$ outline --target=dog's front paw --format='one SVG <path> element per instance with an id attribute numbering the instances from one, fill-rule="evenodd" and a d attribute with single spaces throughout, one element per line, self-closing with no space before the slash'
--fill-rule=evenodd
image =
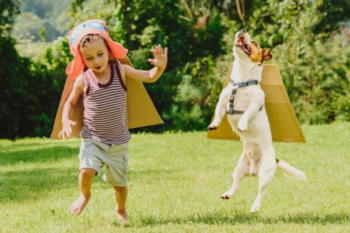
<path id="1" fill-rule="evenodd" d="M 213 123 L 208 126 L 208 130 L 216 130 L 218 127 L 220 123 L 213 122 Z"/>
<path id="2" fill-rule="evenodd" d="M 241 132 L 246 132 L 247 131 L 248 123 L 249 122 L 245 121 L 240 120 L 238 124 L 238 130 Z"/>

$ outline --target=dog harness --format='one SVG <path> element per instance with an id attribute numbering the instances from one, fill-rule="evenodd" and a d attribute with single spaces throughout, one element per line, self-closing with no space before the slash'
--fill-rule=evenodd
<path id="1" fill-rule="evenodd" d="M 252 85 L 256 85 L 259 84 L 257 80 L 253 80 L 245 82 L 242 82 L 237 84 L 232 80 L 230 80 L 230 82 L 233 86 L 234 89 L 233 90 L 231 95 L 229 99 L 230 104 L 229 107 L 229 111 L 226 113 L 231 115 L 238 114 L 244 114 L 244 111 L 238 111 L 234 110 L 234 98 L 238 88 L 241 87 Z M 260 111 L 261 111 L 263 107 L 263 104 L 259 110 Z"/>

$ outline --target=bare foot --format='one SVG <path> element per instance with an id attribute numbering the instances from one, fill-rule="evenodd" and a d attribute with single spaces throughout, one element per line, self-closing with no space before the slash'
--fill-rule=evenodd
<path id="1" fill-rule="evenodd" d="M 116 211 L 117 217 L 121 224 L 123 225 L 128 223 L 128 214 L 126 210 L 127 209 L 119 210 L 118 211 L 118 207 L 116 207 Z"/>
<path id="2" fill-rule="evenodd" d="M 71 207 L 71 211 L 74 215 L 78 215 L 81 214 L 88 203 L 90 199 L 91 195 L 84 197 L 86 196 L 81 195 L 72 205 Z"/>

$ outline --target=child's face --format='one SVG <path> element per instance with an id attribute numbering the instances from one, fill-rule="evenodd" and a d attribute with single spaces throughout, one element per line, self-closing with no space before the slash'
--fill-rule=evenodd
<path id="1" fill-rule="evenodd" d="M 108 64 L 109 59 L 107 46 L 102 38 L 99 39 L 95 40 L 94 40 L 89 43 L 86 47 L 80 49 L 81 54 L 83 58 L 83 60 L 86 66 L 90 69 L 95 72 L 104 72 Z"/>

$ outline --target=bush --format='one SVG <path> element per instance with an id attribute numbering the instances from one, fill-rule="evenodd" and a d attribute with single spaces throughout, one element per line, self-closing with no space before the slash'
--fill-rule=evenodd
<path id="1" fill-rule="evenodd" d="M 14 47 L 15 41 L 10 38 L 1 38 L 0 43 L 0 56 L 8 59 L 0 59 L 0 83 L 3 90 L 4 94 L 0 96 L 0 138 L 7 138 L 14 139 L 19 137 L 32 136 L 49 136 L 51 132 L 54 118 L 61 95 L 65 79 L 63 74 L 55 70 L 49 70 L 46 65 L 39 63 L 33 63 L 30 59 L 19 56 Z"/>

